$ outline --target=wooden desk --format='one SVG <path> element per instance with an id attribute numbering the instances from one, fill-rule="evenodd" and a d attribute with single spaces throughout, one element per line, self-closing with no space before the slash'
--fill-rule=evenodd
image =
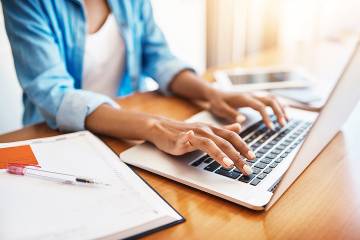
<path id="1" fill-rule="evenodd" d="M 139 169 L 135 170 L 187 219 L 185 223 L 148 236 L 147 239 L 360 239 L 360 145 L 358 141 L 360 134 L 360 105 L 345 125 L 344 130 L 337 135 L 287 192 L 269 212 L 255 212 L 244 208 L 210 195 Z M 176 98 L 159 96 L 153 93 L 137 94 L 118 101 L 125 107 L 162 115 L 176 119 L 185 119 L 198 112 L 200 109 L 183 100 Z M 61 134 L 50 129 L 44 124 L 34 125 L 17 131 L 0 136 L 0 142 L 4 142 L 50 136 Z M 330 76 L 334 79 L 337 75 L 334 63 L 343 61 L 335 50 L 330 54 L 317 48 L 320 51 L 312 51 L 310 56 L 315 56 L 321 59 L 321 54 L 326 53 L 324 60 L 327 64 L 323 64 L 319 70 L 314 72 L 319 77 Z M 273 50 L 251 58 L 241 64 L 248 66 L 288 62 L 290 55 L 280 51 Z M 118 153 L 129 147 L 129 143 L 106 137 L 101 138 Z M 310 57 L 308 62 L 314 62 L 314 58 Z M 305 61 L 303 57 L 303 52 L 300 60 Z M 334 62 L 329 61 L 329 55 Z"/>

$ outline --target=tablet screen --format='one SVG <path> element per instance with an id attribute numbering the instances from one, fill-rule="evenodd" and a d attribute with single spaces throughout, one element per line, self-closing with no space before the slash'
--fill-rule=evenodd
<path id="1" fill-rule="evenodd" d="M 280 82 L 306 80 L 300 75 L 295 73 L 282 71 L 284 72 L 261 73 L 245 74 L 229 74 L 228 76 L 230 80 L 233 85 L 247 84 L 266 83 Z"/>

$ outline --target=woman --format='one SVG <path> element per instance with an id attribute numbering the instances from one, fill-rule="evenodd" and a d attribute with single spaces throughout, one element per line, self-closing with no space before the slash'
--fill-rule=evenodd
<path id="1" fill-rule="evenodd" d="M 251 174 L 252 170 L 242 159 L 241 155 L 249 159 L 255 159 L 254 154 L 239 136 L 240 124 L 245 118 L 235 110 L 240 107 L 250 107 L 259 112 L 268 128 L 272 128 L 272 123 L 264 107 L 270 106 L 276 115 L 280 124 L 285 126 L 286 118 L 284 110 L 273 97 L 257 97 L 247 94 L 228 94 L 212 88 L 196 75 L 189 66 L 172 55 L 160 30 L 155 23 L 149 0 L 132 1 L 128 0 L 117 1 L 113 0 L 67 0 L 59 1 L 37 0 L 26 0 L 22 1 L 2 0 L 7 33 L 11 44 L 18 78 L 24 91 L 23 99 L 25 107 L 24 118 L 24 125 L 45 121 L 50 127 L 64 131 L 75 131 L 87 129 L 95 133 L 121 138 L 148 140 L 161 150 L 171 154 L 178 155 L 199 149 L 207 153 L 226 168 L 235 166 L 245 174 Z M 192 124 L 176 121 L 139 112 L 121 109 L 110 97 L 127 95 L 142 88 L 146 76 L 151 77 L 159 83 L 160 89 L 164 94 L 173 94 L 187 99 L 209 101 L 210 111 L 217 116 L 235 123 L 223 128 L 215 127 L 200 123 Z"/>

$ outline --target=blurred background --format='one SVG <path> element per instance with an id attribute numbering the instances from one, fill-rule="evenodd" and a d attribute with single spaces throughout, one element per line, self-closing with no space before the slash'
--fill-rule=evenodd
<path id="1" fill-rule="evenodd" d="M 201 74 L 208 68 L 241 62 L 247 56 L 272 48 L 291 49 L 309 46 L 322 41 L 330 41 L 335 42 L 344 37 L 360 31 L 360 0 L 354 0 L 165 0 L 152 0 L 155 16 L 158 23 L 163 30 L 171 48 L 176 55 L 193 65 L 197 71 Z M 0 3 L 0 111 L 1 115 L 0 122 L 0 133 L 14 130 L 21 127 L 22 106 L 21 101 L 21 89 L 17 81 L 10 48 L 5 32 L 2 12 Z"/>

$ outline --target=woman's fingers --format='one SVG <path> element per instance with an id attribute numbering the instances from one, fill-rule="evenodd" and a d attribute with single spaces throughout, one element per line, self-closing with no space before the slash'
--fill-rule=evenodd
<path id="1" fill-rule="evenodd" d="M 253 160 L 255 157 L 255 155 L 243 140 L 238 134 L 232 131 L 226 129 L 216 128 L 218 127 L 213 127 L 212 129 L 216 135 L 217 135 L 223 139 L 224 139 L 232 144 L 236 149 L 238 151 L 244 156 L 250 160 Z"/>
<path id="2" fill-rule="evenodd" d="M 235 123 L 228 125 L 224 126 L 224 129 L 226 129 L 234 132 L 238 134 L 239 132 L 240 134 L 241 126 L 239 123 Z"/>
<path id="3" fill-rule="evenodd" d="M 213 108 L 211 108 L 211 111 L 217 116 L 225 119 L 229 121 L 229 122 L 233 122 L 244 123 L 242 122 L 246 121 L 246 117 L 241 114 L 235 109 L 229 105 L 224 101 L 220 101 L 216 102 L 216 106 L 213 106 Z"/>
<path id="4" fill-rule="evenodd" d="M 189 141 L 190 144 L 196 148 L 210 155 L 210 156 L 224 167 L 226 168 L 230 168 L 234 166 L 234 163 L 211 139 L 204 137 L 196 135 L 191 135 Z"/>
<path id="5" fill-rule="evenodd" d="M 168 153 L 175 155 L 180 155 L 197 150 L 200 150 L 208 154 L 225 168 L 232 168 L 234 165 L 246 175 L 253 173 L 251 167 L 246 164 L 245 158 L 252 159 L 254 155 L 236 132 L 239 132 L 240 128 L 240 124 L 234 124 L 227 126 L 234 131 L 223 129 L 213 126 L 199 123 L 195 124 L 184 124 L 188 127 L 179 127 L 176 123 L 173 127 L 168 127 L 169 123 L 167 121 L 166 124 L 158 126 L 159 133 L 159 137 L 155 143 L 158 148 Z"/>
<path id="6" fill-rule="evenodd" d="M 200 129 L 197 131 L 200 136 L 209 139 L 216 144 L 216 145 L 226 156 L 230 158 L 237 168 L 245 174 L 251 174 L 251 173 L 248 168 L 245 167 L 246 164 L 244 158 L 240 155 L 242 155 L 251 159 L 254 158 L 253 153 L 247 148 L 246 144 L 242 144 L 242 143 L 238 141 L 240 139 L 235 138 L 236 133 L 232 132 L 233 131 L 225 130 L 233 137 L 229 137 L 230 141 L 227 140 L 218 135 L 214 132 L 207 131 L 203 131 Z M 235 147 L 235 145 L 239 147 L 242 150 L 238 151 Z M 219 128 L 219 132 L 221 132 Z"/>
<path id="7" fill-rule="evenodd" d="M 177 139 L 176 138 L 175 147 L 174 145 L 175 150 L 182 154 L 196 150 L 190 143 L 190 139 L 191 135 L 194 135 L 194 132 L 191 130 L 187 132 L 184 132 L 180 133 Z"/>
<path id="8" fill-rule="evenodd" d="M 214 135 L 210 137 L 221 150 L 233 161 L 235 165 L 243 174 L 247 175 L 253 173 L 248 171 L 250 170 L 244 166 L 247 165 L 244 159 L 241 155 L 230 142 L 216 135 Z"/>
<path id="9" fill-rule="evenodd" d="M 260 101 L 264 103 L 266 105 L 271 107 L 273 111 L 276 116 L 279 123 L 284 127 L 286 124 L 286 117 L 284 113 L 285 112 L 281 105 L 280 104 L 275 98 L 270 96 L 265 96 L 267 97 L 254 97 L 256 98 Z"/>
<path id="10" fill-rule="evenodd" d="M 268 128 L 273 129 L 274 129 L 273 123 L 272 122 L 266 110 L 266 105 L 260 101 L 253 97 L 248 97 L 246 101 L 246 105 L 252 108 L 260 113 L 265 124 Z"/>
<path id="11" fill-rule="evenodd" d="M 268 113 L 267 112 L 265 107 L 270 106 L 277 117 L 279 123 L 284 126 L 289 119 L 284 108 L 275 97 L 271 96 L 254 96 L 250 94 L 239 94 L 237 95 L 230 95 L 227 101 L 231 106 L 236 107 L 248 107 L 252 108 L 260 113 L 266 126 L 272 129 L 273 125 Z"/>

